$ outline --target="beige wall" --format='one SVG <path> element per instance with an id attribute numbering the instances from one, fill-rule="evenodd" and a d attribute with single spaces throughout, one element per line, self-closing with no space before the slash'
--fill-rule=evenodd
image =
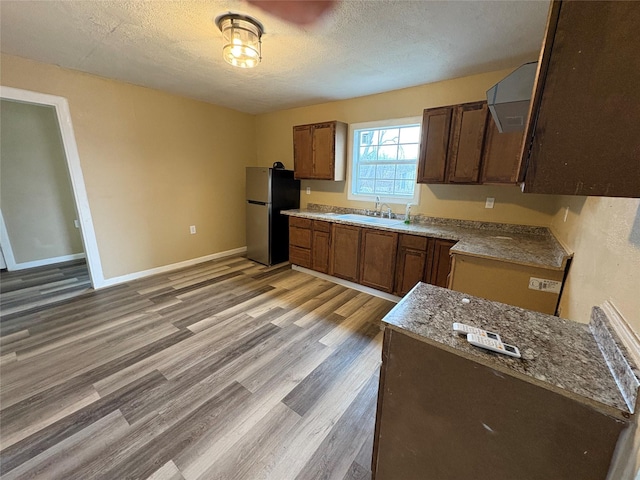
<path id="1" fill-rule="evenodd" d="M 610 300 L 640 336 L 640 199 L 562 196 L 558 198 L 559 209 L 552 222 L 552 229 L 559 239 L 575 252 L 574 258 L 561 301 L 561 317 L 588 323 L 592 305 L 601 305 L 604 300 Z M 569 206 L 569 211 L 564 223 L 565 207 Z"/>
<path id="2" fill-rule="evenodd" d="M 110 278 L 245 246 L 244 166 L 256 164 L 256 150 L 254 116 L 165 93 L 2 54 L 0 84 L 8 86 L 66 97 L 69 104 L 105 277 Z M 189 225 L 197 225 L 197 235 L 189 235 Z"/>
<path id="3" fill-rule="evenodd" d="M 74 225 L 76 214 L 66 163 L 65 155 L 54 108 L 1 100 L 0 139 L 0 203 L 16 264 L 54 258 L 83 252 L 82 243 L 79 231 Z"/>
<path id="4" fill-rule="evenodd" d="M 427 108 L 481 100 L 486 98 L 486 90 L 509 73 L 510 69 L 424 85 L 375 95 L 258 115 L 256 120 L 257 156 L 260 165 L 267 166 L 276 161 L 281 161 L 289 168 L 293 168 L 292 126 L 330 120 L 339 120 L 348 123 L 355 123 L 418 116 Z M 434 216 L 547 226 L 556 212 L 556 197 L 545 195 L 523 195 L 517 186 L 496 186 L 422 185 L 421 190 L 420 205 L 413 208 L 413 212 Z M 311 195 L 302 194 L 301 203 L 304 208 L 308 202 L 362 208 L 373 208 L 371 203 L 347 200 L 346 182 L 302 181 L 302 188 L 311 187 Z M 484 209 L 486 197 L 495 197 L 495 209 Z M 392 209 L 400 214 L 404 212 L 404 206 L 396 205 Z"/>

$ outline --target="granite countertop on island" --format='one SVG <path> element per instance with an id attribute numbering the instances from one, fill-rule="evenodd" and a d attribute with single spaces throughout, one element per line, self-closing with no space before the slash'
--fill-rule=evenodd
<path id="1" fill-rule="evenodd" d="M 339 218 L 341 214 L 363 213 L 359 210 L 310 204 L 307 210 L 288 210 L 280 212 L 285 215 L 357 226 L 395 232 L 458 241 L 451 249 L 451 253 L 494 259 L 518 264 L 564 271 L 567 261 L 571 256 L 546 227 L 542 227 L 469 221 L 417 216 L 413 217 L 411 224 L 404 224 L 401 218 L 396 223 L 384 225 L 361 222 L 356 220 Z"/>
<path id="2" fill-rule="evenodd" d="M 431 285 L 420 283 L 395 306 L 383 320 L 387 328 L 395 329 L 433 345 L 477 362 L 500 372 L 508 374 L 590 405 L 606 414 L 622 419 L 628 419 L 632 412 L 619 388 L 588 325 L 562 319 L 557 317 L 483 299 Z M 520 348 L 522 358 L 518 359 L 490 352 L 469 344 L 464 337 L 454 333 L 451 326 L 455 321 L 498 333 L 504 342 Z"/>

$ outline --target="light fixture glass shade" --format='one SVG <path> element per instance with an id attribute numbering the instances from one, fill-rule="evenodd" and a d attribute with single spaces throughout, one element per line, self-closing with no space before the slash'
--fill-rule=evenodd
<path id="1" fill-rule="evenodd" d="M 223 38 L 223 58 L 230 64 L 242 68 L 254 68 L 261 60 L 261 38 L 263 31 L 262 26 L 256 21 L 250 17 L 233 14 L 228 14 L 217 18 L 216 23 L 222 32 Z"/>

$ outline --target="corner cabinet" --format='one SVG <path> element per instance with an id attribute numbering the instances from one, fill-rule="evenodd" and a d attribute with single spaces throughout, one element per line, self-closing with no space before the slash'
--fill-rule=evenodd
<path id="1" fill-rule="evenodd" d="M 347 124 L 335 121 L 295 126 L 293 128 L 294 166 L 294 178 L 299 179 L 315 179 L 339 181 L 345 181 Z"/>
<path id="2" fill-rule="evenodd" d="M 481 184 L 515 184 L 519 182 L 519 178 L 521 162 L 521 155 L 523 140 L 523 132 L 521 131 L 506 133 L 500 133 L 491 115 L 488 115 L 485 133 L 485 141 L 482 154 L 482 163 Z"/>
<path id="3" fill-rule="evenodd" d="M 637 2 L 613 2 L 599 1 L 589 2 L 553 1 L 551 8 L 535 85 L 523 156 L 525 165 L 524 192 L 552 194 L 640 197 L 640 54 L 640 36 L 636 33 L 640 22 L 640 8 Z"/>

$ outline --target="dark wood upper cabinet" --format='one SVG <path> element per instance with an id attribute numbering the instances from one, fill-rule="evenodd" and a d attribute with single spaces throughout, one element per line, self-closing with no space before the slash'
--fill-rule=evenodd
<path id="1" fill-rule="evenodd" d="M 640 8 L 637 2 L 579 1 L 553 1 L 551 8 L 527 128 L 523 158 L 525 162 L 524 191 L 534 193 L 635 197 L 640 197 L 640 39 L 637 31 L 640 24 Z"/>
<path id="2" fill-rule="evenodd" d="M 453 124 L 448 158 L 449 167 L 448 182 L 453 183 L 478 183 L 481 163 L 488 108 L 486 102 L 477 102 L 458 106 L 454 110 Z"/>
<path id="3" fill-rule="evenodd" d="M 518 181 L 518 176 L 520 168 L 522 143 L 523 143 L 523 132 L 500 133 L 491 115 L 488 115 L 483 152 L 482 166 L 481 183 L 486 184 L 516 184 Z"/>
<path id="4" fill-rule="evenodd" d="M 352 226 L 337 224 L 332 224 L 331 235 L 331 251 L 330 274 L 353 282 L 358 282 L 359 275 L 360 253 L 360 240 L 361 228 Z"/>
<path id="5" fill-rule="evenodd" d="M 488 108 L 486 102 L 474 102 L 465 104 L 425 110 L 423 116 L 422 132 L 418 170 L 418 183 L 478 183 Z"/>
<path id="6" fill-rule="evenodd" d="M 393 292 L 395 280 L 396 256 L 398 241 L 398 233 L 362 228 L 360 271 L 360 284 L 367 286 L 389 293 Z"/>
<path id="7" fill-rule="evenodd" d="M 418 183 L 444 183 L 446 179 L 446 169 L 452 118 L 454 107 L 445 107 L 424 110 L 423 117 L 418 169 Z"/>
<path id="8" fill-rule="evenodd" d="M 346 156 L 346 146 L 347 124 L 335 121 L 314 124 L 293 126 L 294 168 L 294 175 L 296 179 L 319 179 L 341 181 L 345 179 Z"/>

